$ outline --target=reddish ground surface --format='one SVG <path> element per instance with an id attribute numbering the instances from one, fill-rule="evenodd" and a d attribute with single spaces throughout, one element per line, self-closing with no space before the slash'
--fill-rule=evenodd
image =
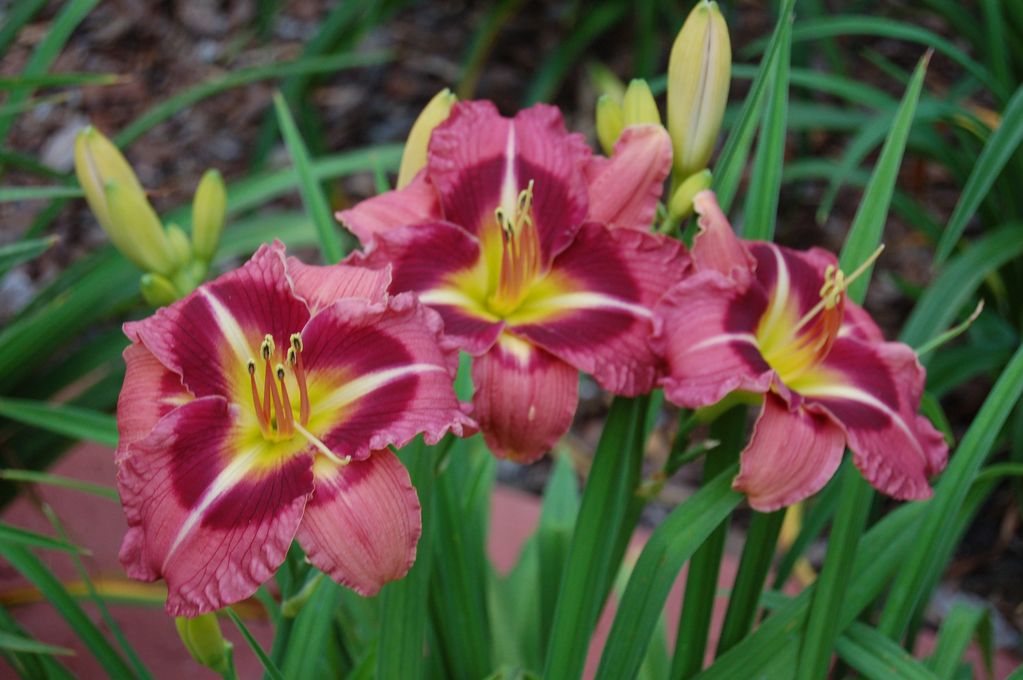
<path id="1" fill-rule="evenodd" d="M 84 560 L 92 578 L 123 578 L 116 554 L 126 525 L 118 504 L 76 492 L 37 487 L 36 498 L 49 504 L 63 521 L 72 541 L 93 550 Z M 110 608 L 129 640 L 157 678 L 217 677 L 193 662 L 183 650 L 172 621 L 158 608 L 149 609 L 114 605 Z M 536 496 L 499 486 L 493 496 L 489 552 L 497 568 L 506 573 L 514 564 L 522 545 L 538 523 L 540 507 Z M 36 602 L 12 608 L 17 620 L 42 641 L 78 650 L 78 655 L 64 659 L 68 667 L 80 678 L 103 678 L 104 672 L 48 603 Z M 65 456 L 51 472 L 110 486 L 115 475 L 111 450 L 86 444 Z M 3 512 L 3 521 L 49 535 L 53 531 L 31 498 L 24 495 Z M 260 664 L 229 623 L 223 624 L 224 633 L 235 642 L 236 664 L 241 678 L 261 677 Z M 586 678 L 592 677 L 597 665 L 599 653 L 611 625 L 613 610 L 609 607 L 600 620 L 587 665 Z M 39 555 L 62 579 L 73 580 L 77 578 L 72 562 L 66 556 L 50 551 L 39 551 Z M 667 603 L 669 640 L 674 637 L 680 604 L 684 572 L 675 585 Z M 0 563 L 0 592 L 8 596 L 26 585 L 9 564 Z M 254 618 L 247 623 L 259 640 L 268 648 L 273 633 L 268 622 Z M 736 567 L 736 558 L 726 553 L 719 588 L 730 588 Z M 1005 653 L 997 658 L 996 678 L 1003 679 L 1020 663 Z M 723 606 L 716 607 L 710 648 L 714 648 L 716 631 L 723 616 Z M 649 532 L 640 529 L 632 548 L 638 551 Z M 930 634 L 920 644 L 926 651 L 934 642 Z M 100 623 L 99 614 L 87 602 L 84 607 Z M 0 660 L 0 677 L 12 673 Z"/>

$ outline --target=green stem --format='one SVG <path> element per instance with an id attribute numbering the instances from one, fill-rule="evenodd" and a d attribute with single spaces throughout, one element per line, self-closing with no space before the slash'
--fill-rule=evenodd
<path id="1" fill-rule="evenodd" d="M 584 492 L 566 563 L 553 621 L 543 677 L 567 680 L 580 677 L 585 661 L 590 637 L 621 559 L 621 538 L 634 512 L 630 506 L 640 482 L 643 453 L 643 429 L 649 396 L 632 399 L 617 397 L 611 407 Z"/>
<path id="2" fill-rule="evenodd" d="M 785 510 L 780 510 L 770 513 L 754 512 L 744 548 L 732 590 L 716 653 L 718 657 L 732 647 L 750 631 L 755 620 L 760 596 L 775 553 L 778 537 L 784 520 Z"/>
<path id="3" fill-rule="evenodd" d="M 838 616 L 852 571 L 853 562 L 870 510 L 873 491 L 854 466 L 847 464 L 843 467 L 839 502 L 824 564 L 819 576 L 805 627 L 797 671 L 797 680 L 812 680 L 826 677 L 838 631 Z"/>
<path id="4" fill-rule="evenodd" d="M 674 680 L 681 680 L 692 677 L 700 671 L 705 653 L 722 557 L 731 517 L 729 512 L 692 556 L 686 580 L 684 602 L 680 617 L 670 677 Z M 722 442 L 719 448 L 704 459 L 704 484 L 731 468 L 737 459 L 745 440 L 746 406 L 736 406 L 725 412 L 711 424 L 711 437 Z"/>

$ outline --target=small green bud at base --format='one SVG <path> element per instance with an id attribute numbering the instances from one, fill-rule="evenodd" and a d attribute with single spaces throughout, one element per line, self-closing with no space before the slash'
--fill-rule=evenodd
<path id="1" fill-rule="evenodd" d="M 140 279 L 140 289 L 144 298 L 148 304 L 154 307 L 161 307 L 172 303 L 179 299 L 181 296 L 176 287 L 168 278 L 160 274 L 154 273 L 145 273 Z"/>
<path id="2" fill-rule="evenodd" d="M 712 174 L 709 169 L 705 169 L 686 178 L 673 193 L 669 203 L 668 210 L 671 219 L 675 224 L 688 217 L 693 212 L 693 199 L 699 192 L 710 188 L 712 180 Z"/>
<path id="3" fill-rule="evenodd" d="M 623 110 L 620 104 L 611 95 L 603 95 L 597 100 L 596 113 L 596 129 L 599 142 L 606 155 L 610 156 L 613 152 L 614 145 L 620 136 L 625 126 Z"/>
<path id="4" fill-rule="evenodd" d="M 220 626 L 215 614 L 209 613 L 192 618 L 176 617 L 175 623 L 179 636 L 189 653 L 195 661 L 222 674 L 226 673 L 231 666 L 232 645 L 224 639 Z"/>

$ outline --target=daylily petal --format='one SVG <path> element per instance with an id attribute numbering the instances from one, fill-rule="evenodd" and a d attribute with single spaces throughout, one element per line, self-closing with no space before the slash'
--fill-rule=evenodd
<path id="1" fill-rule="evenodd" d="M 872 318 L 862 307 L 846 299 L 844 306 L 843 322 L 840 331 L 840 335 L 852 337 L 871 343 L 885 342 L 884 335 Z"/>
<path id="2" fill-rule="evenodd" d="M 581 135 L 567 133 L 559 111 L 554 106 L 538 105 L 522 111 L 513 119 L 502 118 L 491 102 L 478 101 L 457 103 L 447 120 L 434 130 L 430 144 L 428 166 L 429 175 L 440 196 L 445 219 L 460 225 L 479 238 L 486 238 L 486 232 L 498 229 L 494 216 L 495 209 L 503 203 L 507 209 L 513 208 L 518 195 L 533 181 L 533 223 L 538 231 L 545 262 L 566 247 L 587 213 L 587 196 L 581 169 L 591 154 Z"/>
<path id="3" fill-rule="evenodd" d="M 548 279 L 508 321 L 511 331 L 530 340 L 581 371 L 592 374 L 603 387 L 615 393 L 633 396 L 650 391 L 660 373 L 661 362 L 649 345 L 654 305 L 667 289 L 682 279 L 689 262 L 683 246 L 674 239 L 630 229 L 610 229 L 598 223 L 586 223 L 578 233 L 572 245 L 555 259 Z"/>
<path id="4" fill-rule="evenodd" d="M 799 251 L 769 243 L 754 242 L 749 245 L 756 262 L 756 280 L 764 289 L 771 303 L 771 310 L 767 313 L 773 313 L 776 309 L 780 312 L 787 306 L 793 325 L 820 302 L 825 270 L 829 265 L 837 266 L 837 259 L 830 252 L 817 248 Z M 694 243 L 694 261 L 696 256 Z"/>
<path id="5" fill-rule="evenodd" d="M 248 438 L 236 427 L 236 410 L 220 397 L 206 397 L 190 402 L 165 416 L 146 439 L 132 443 L 117 472 L 118 486 L 129 526 L 119 558 L 131 578 L 150 581 L 163 577 L 168 585 L 167 612 L 173 616 L 191 616 L 214 610 L 252 595 L 281 563 L 296 532 L 306 501 L 313 489 L 312 456 L 299 449 L 282 452 L 264 440 Z"/>
<path id="6" fill-rule="evenodd" d="M 473 398 L 474 412 L 489 448 L 496 456 L 522 463 L 533 462 L 549 450 L 569 430 L 578 400 L 578 371 L 544 350 L 505 333 L 490 351 L 474 360 L 472 372 L 475 391 Z"/>
<path id="7" fill-rule="evenodd" d="M 182 301 L 161 309 L 146 319 L 125 324 L 124 331 L 133 341 L 141 341 L 165 366 L 179 374 L 184 385 L 198 397 L 213 395 L 227 396 L 248 385 L 247 361 L 259 357 L 260 344 L 267 333 L 273 336 L 281 361 L 288 345 L 290 334 L 303 327 L 310 315 L 306 304 L 295 295 L 286 275 L 283 243 L 278 242 L 271 246 L 263 245 L 245 265 L 201 286 Z"/>
<path id="8" fill-rule="evenodd" d="M 693 199 L 694 210 L 700 215 L 698 221 L 699 231 L 693 241 L 692 255 L 696 271 L 714 270 L 726 276 L 733 277 L 743 283 L 747 281 L 756 263 L 744 242 L 737 238 L 733 229 L 720 207 L 713 192 L 706 190 L 698 193 Z"/>
<path id="9" fill-rule="evenodd" d="M 305 301 L 313 314 L 343 298 L 360 298 L 378 302 L 386 297 L 391 278 L 390 268 L 372 269 L 342 264 L 327 266 L 306 265 L 293 256 L 286 259 L 287 274 L 291 279 L 295 294 Z"/>
<path id="10" fill-rule="evenodd" d="M 192 400 L 193 396 L 182 386 L 180 376 L 163 366 L 149 350 L 139 343 L 133 343 L 124 349 L 123 356 L 126 366 L 125 378 L 118 398 L 117 419 L 119 437 L 115 460 L 120 461 L 125 455 L 129 445 L 147 436 L 162 417 L 174 409 Z"/>
<path id="11" fill-rule="evenodd" d="M 648 230 L 655 218 L 657 204 L 662 194 L 664 182 L 672 167 L 672 149 L 670 136 L 662 126 L 649 124 L 628 127 L 617 142 L 611 159 L 598 156 L 591 159 L 586 168 L 589 193 L 589 208 L 588 219 L 615 227 Z"/>
<path id="12" fill-rule="evenodd" d="M 845 439 L 844 432 L 826 415 L 807 408 L 790 409 L 781 397 L 769 391 L 765 396 L 764 404 L 749 443 L 741 454 L 740 471 L 733 482 L 733 488 L 747 495 L 751 507 L 760 512 L 770 512 L 803 500 L 820 490 L 834 474 L 841 462 Z"/>
<path id="13" fill-rule="evenodd" d="M 343 300 L 315 315 L 302 332 L 303 352 L 311 406 L 308 430 L 338 455 L 362 459 L 372 451 L 392 446 L 401 447 L 421 432 L 428 443 L 435 443 L 448 431 L 460 435 L 475 424 L 462 411 L 451 386 L 457 369 L 457 352 L 451 343 L 442 340 L 442 322 L 437 313 L 420 304 L 411 294 L 401 294 L 382 304 L 353 299 Z"/>
<path id="14" fill-rule="evenodd" d="M 420 171 L 408 186 L 402 189 L 389 191 L 362 201 L 352 208 L 336 213 L 335 217 L 358 238 L 364 247 L 370 248 L 377 234 L 397 227 L 413 225 L 443 218 L 438 196 L 425 171 Z"/>
<path id="15" fill-rule="evenodd" d="M 392 452 L 383 449 L 360 461 L 353 461 L 345 466 L 339 466 L 325 458 L 318 459 L 315 466 L 315 490 L 307 505 L 297 536 L 311 563 L 336 581 L 365 596 L 375 595 L 384 584 L 403 577 L 415 561 L 417 542 L 421 533 L 420 505 L 406 469 Z"/>
<path id="16" fill-rule="evenodd" d="M 947 444 L 927 419 L 917 414 L 924 382 L 924 372 L 911 348 L 901 343 L 867 343 L 851 338 L 839 338 L 824 362 L 791 387 L 811 403 L 825 409 L 845 431 L 856 463 L 868 481 L 886 494 L 902 500 L 926 498 L 932 494 L 927 479 L 942 470 L 947 462 Z"/>
<path id="17" fill-rule="evenodd" d="M 474 355 L 482 354 L 493 345 L 504 324 L 480 306 L 478 300 L 485 298 L 486 274 L 480 267 L 480 246 L 477 239 L 458 226 L 448 222 L 434 222 L 411 227 L 396 229 L 378 237 L 374 250 L 368 254 L 356 253 L 346 262 L 376 268 L 390 266 L 392 273 L 391 291 L 395 293 L 409 291 L 416 293 L 422 301 L 440 313 L 444 321 L 446 335 L 455 339 L 461 348 Z"/>
<path id="18" fill-rule="evenodd" d="M 695 408 L 714 404 L 734 390 L 766 392 L 770 387 L 775 374 L 760 354 L 754 333 L 766 304 L 762 291 L 755 286 L 745 290 L 733 280 L 712 270 L 695 274 L 671 289 L 658 304 L 655 310 L 654 333 L 651 339 L 652 347 L 667 361 L 668 375 L 661 381 L 667 398 L 678 405 Z"/>

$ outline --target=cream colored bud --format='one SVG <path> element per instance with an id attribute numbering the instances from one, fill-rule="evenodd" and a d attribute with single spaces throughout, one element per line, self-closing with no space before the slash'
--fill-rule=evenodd
<path id="1" fill-rule="evenodd" d="M 109 212 L 110 225 L 108 232 L 111 240 L 124 256 L 143 270 L 169 275 L 176 269 L 176 263 L 169 240 L 156 213 L 142 192 L 134 187 L 114 181 L 108 181 L 105 188 L 106 206 Z"/>
<path id="2" fill-rule="evenodd" d="M 625 94 L 622 107 L 625 126 L 644 124 L 662 124 L 657 104 L 647 83 L 642 79 L 633 79 L 630 83 Z"/>
<path id="3" fill-rule="evenodd" d="M 673 193 L 669 203 L 668 210 L 670 218 L 676 223 L 688 217 L 693 212 L 693 199 L 700 192 L 711 187 L 712 175 L 711 170 L 705 169 L 686 178 Z"/>
<path id="4" fill-rule="evenodd" d="M 397 181 L 397 188 L 401 189 L 408 185 L 419 171 L 426 166 L 429 141 L 433 130 L 448 117 L 453 106 L 457 101 L 457 97 L 449 89 L 445 88 L 433 97 L 420 114 L 411 129 L 404 148 Z"/>
<path id="5" fill-rule="evenodd" d="M 192 236 L 193 246 L 196 257 L 202 261 L 209 262 L 215 254 L 219 243 L 226 215 L 227 196 L 222 177 L 217 170 L 211 169 L 204 174 L 196 190 L 192 208 Z"/>
<path id="6" fill-rule="evenodd" d="M 232 647 L 231 643 L 225 640 L 215 614 L 207 613 L 192 618 L 182 617 L 176 617 L 175 623 L 180 637 L 190 655 L 200 664 L 223 674 L 231 667 L 231 659 Z"/>
<path id="7" fill-rule="evenodd" d="M 668 128 L 673 141 L 676 176 L 687 177 L 707 166 L 720 129 L 730 84 L 731 50 L 727 26 L 716 2 L 701 0 L 691 12 L 675 40 L 669 60 L 667 106 Z"/>
<path id="8" fill-rule="evenodd" d="M 599 142 L 606 155 L 610 156 L 613 152 L 613 148 L 624 128 L 624 116 L 622 106 L 610 95 L 605 94 L 598 99 L 596 109 L 596 129 Z"/>
<path id="9" fill-rule="evenodd" d="M 179 292 L 171 281 L 163 275 L 150 272 L 142 275 L 140 279 L 140 289 L 144 298 L 148 304 L 154 307 L 159 307 L 171 304 L 181 297 Z"/>

